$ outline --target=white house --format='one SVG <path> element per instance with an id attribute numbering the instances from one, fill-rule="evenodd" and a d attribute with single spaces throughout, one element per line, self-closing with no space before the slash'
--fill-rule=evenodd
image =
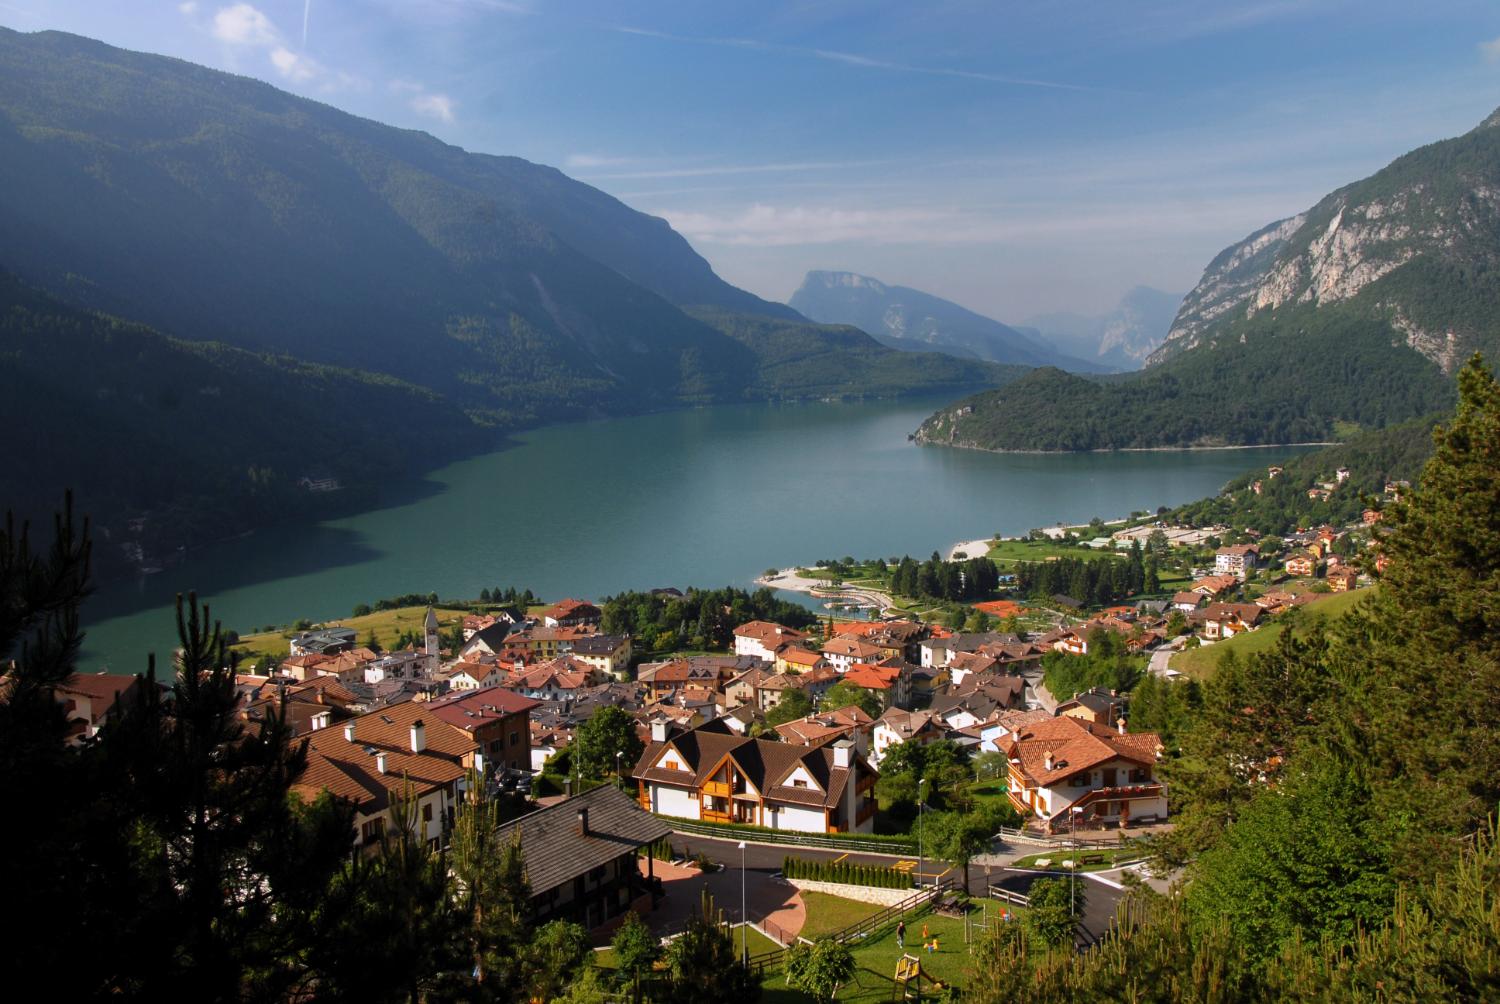
<path id="1" fill-rule="evenodd" d="M 715 722 L 688 731 L 674 731 L 665 721 L 652 723 L 652 739 L 635 768 L 639 803 L 653 813 L 709 822 L 753 824 L 775 829 L 817 833 L 872 833 L 876 806 L 873 789 L 877 777 L 847 739 L 812 747 L 747 738 Z"/>
<path id="2" fill-rule="evenodd" d="M 803 633 L 782 625 L 763 621 L 751 621 L 736 628 L 734 632 L 735 642 L 735 655 L 740 656 L 751 656 L 766 662 L 774 662 L 778 650 L 786 645 L 803 641 L 806 637 Z"/>
<path id="3" fill-rule="evenodd" d="M 1156 733 L 1127 733 L 1124 719 L 1113 729 L 1067 715 L 1017 726 L 997 742 L 1009 761 L 1008 798 L 1019 811 L 1033 814 L 1043 822 L 1050 833 L 1066 832 L 1072 829 L 1166 820 L 1168 811 L 1166 786 L 1154 775 L 1161 744 Z"/>

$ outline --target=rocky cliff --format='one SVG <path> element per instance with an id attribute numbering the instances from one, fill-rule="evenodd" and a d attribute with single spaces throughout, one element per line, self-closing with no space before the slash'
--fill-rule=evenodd
<path id="1" fill-rule="evenodd" d="M 1273 223 L 1217 255 L 1183 303 L 1166 341 L 1147 361 L 1152 366 L 1199 345 L 1214 345 L 1222 336 L 1239 337 L 1237 323 L 1299 305 L 1348 310 L 1389 325 L 1392 335 L 1451 373 L 1464 356 L 1475 350 L 1490 350 L 1500 341 L 1496 315 L 1500 253 L 1500 114 L 1495 114 L 1467 134 L 1414 150 L 1370 177 L 1333 192 L 1304 213 Z"/>

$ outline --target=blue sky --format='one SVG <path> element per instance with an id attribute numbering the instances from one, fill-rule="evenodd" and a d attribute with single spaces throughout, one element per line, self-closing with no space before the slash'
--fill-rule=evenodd
<path id="1" fill-rule="evenodd" d="M 1053 310 L 1100 311 L 1137 283 L 1186 292 L 1218 249 L 1416 146 L 1465 131 L 1500 104 L 1500 3 L 1361 0 L 1243 0 L 897 3 L 558 2 L 554 0 L 169 0 L 0 0 L 0 24 L 20 30 L 57 28 L 250 75 L 359 114 L 432 133 L 463 147 L 548 162 L 674 224 L 726 279 L 770 298 L 785 300 L 810 268 L 847 269 L 940 294 L 1005 321 Z"/>

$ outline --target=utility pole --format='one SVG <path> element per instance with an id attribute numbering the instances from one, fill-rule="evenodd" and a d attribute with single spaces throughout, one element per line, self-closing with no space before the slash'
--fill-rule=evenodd
<path id="1" fill-rule="evenodd" d="M 742 839 L 738 844 L 741 854 L 742 902 L 742 908 L 741 915 L 742 919 L 741 930 L 742 952 L 742 962 L 748 969 L 748 922 L 746 888 L 745 863 L 746 842 Z"/>

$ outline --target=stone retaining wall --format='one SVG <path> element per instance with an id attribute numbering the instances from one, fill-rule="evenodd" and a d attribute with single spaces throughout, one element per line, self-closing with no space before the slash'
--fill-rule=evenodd
<path id="1" fill-rule="evenodd" d="M 886 906 L 892 906 L 912 897 L 918 890 L 911 888 L 889 888 L 800 879 L 787 879 L 789 883 L 803 891 L 825 893 L 859 901 Z"/>

